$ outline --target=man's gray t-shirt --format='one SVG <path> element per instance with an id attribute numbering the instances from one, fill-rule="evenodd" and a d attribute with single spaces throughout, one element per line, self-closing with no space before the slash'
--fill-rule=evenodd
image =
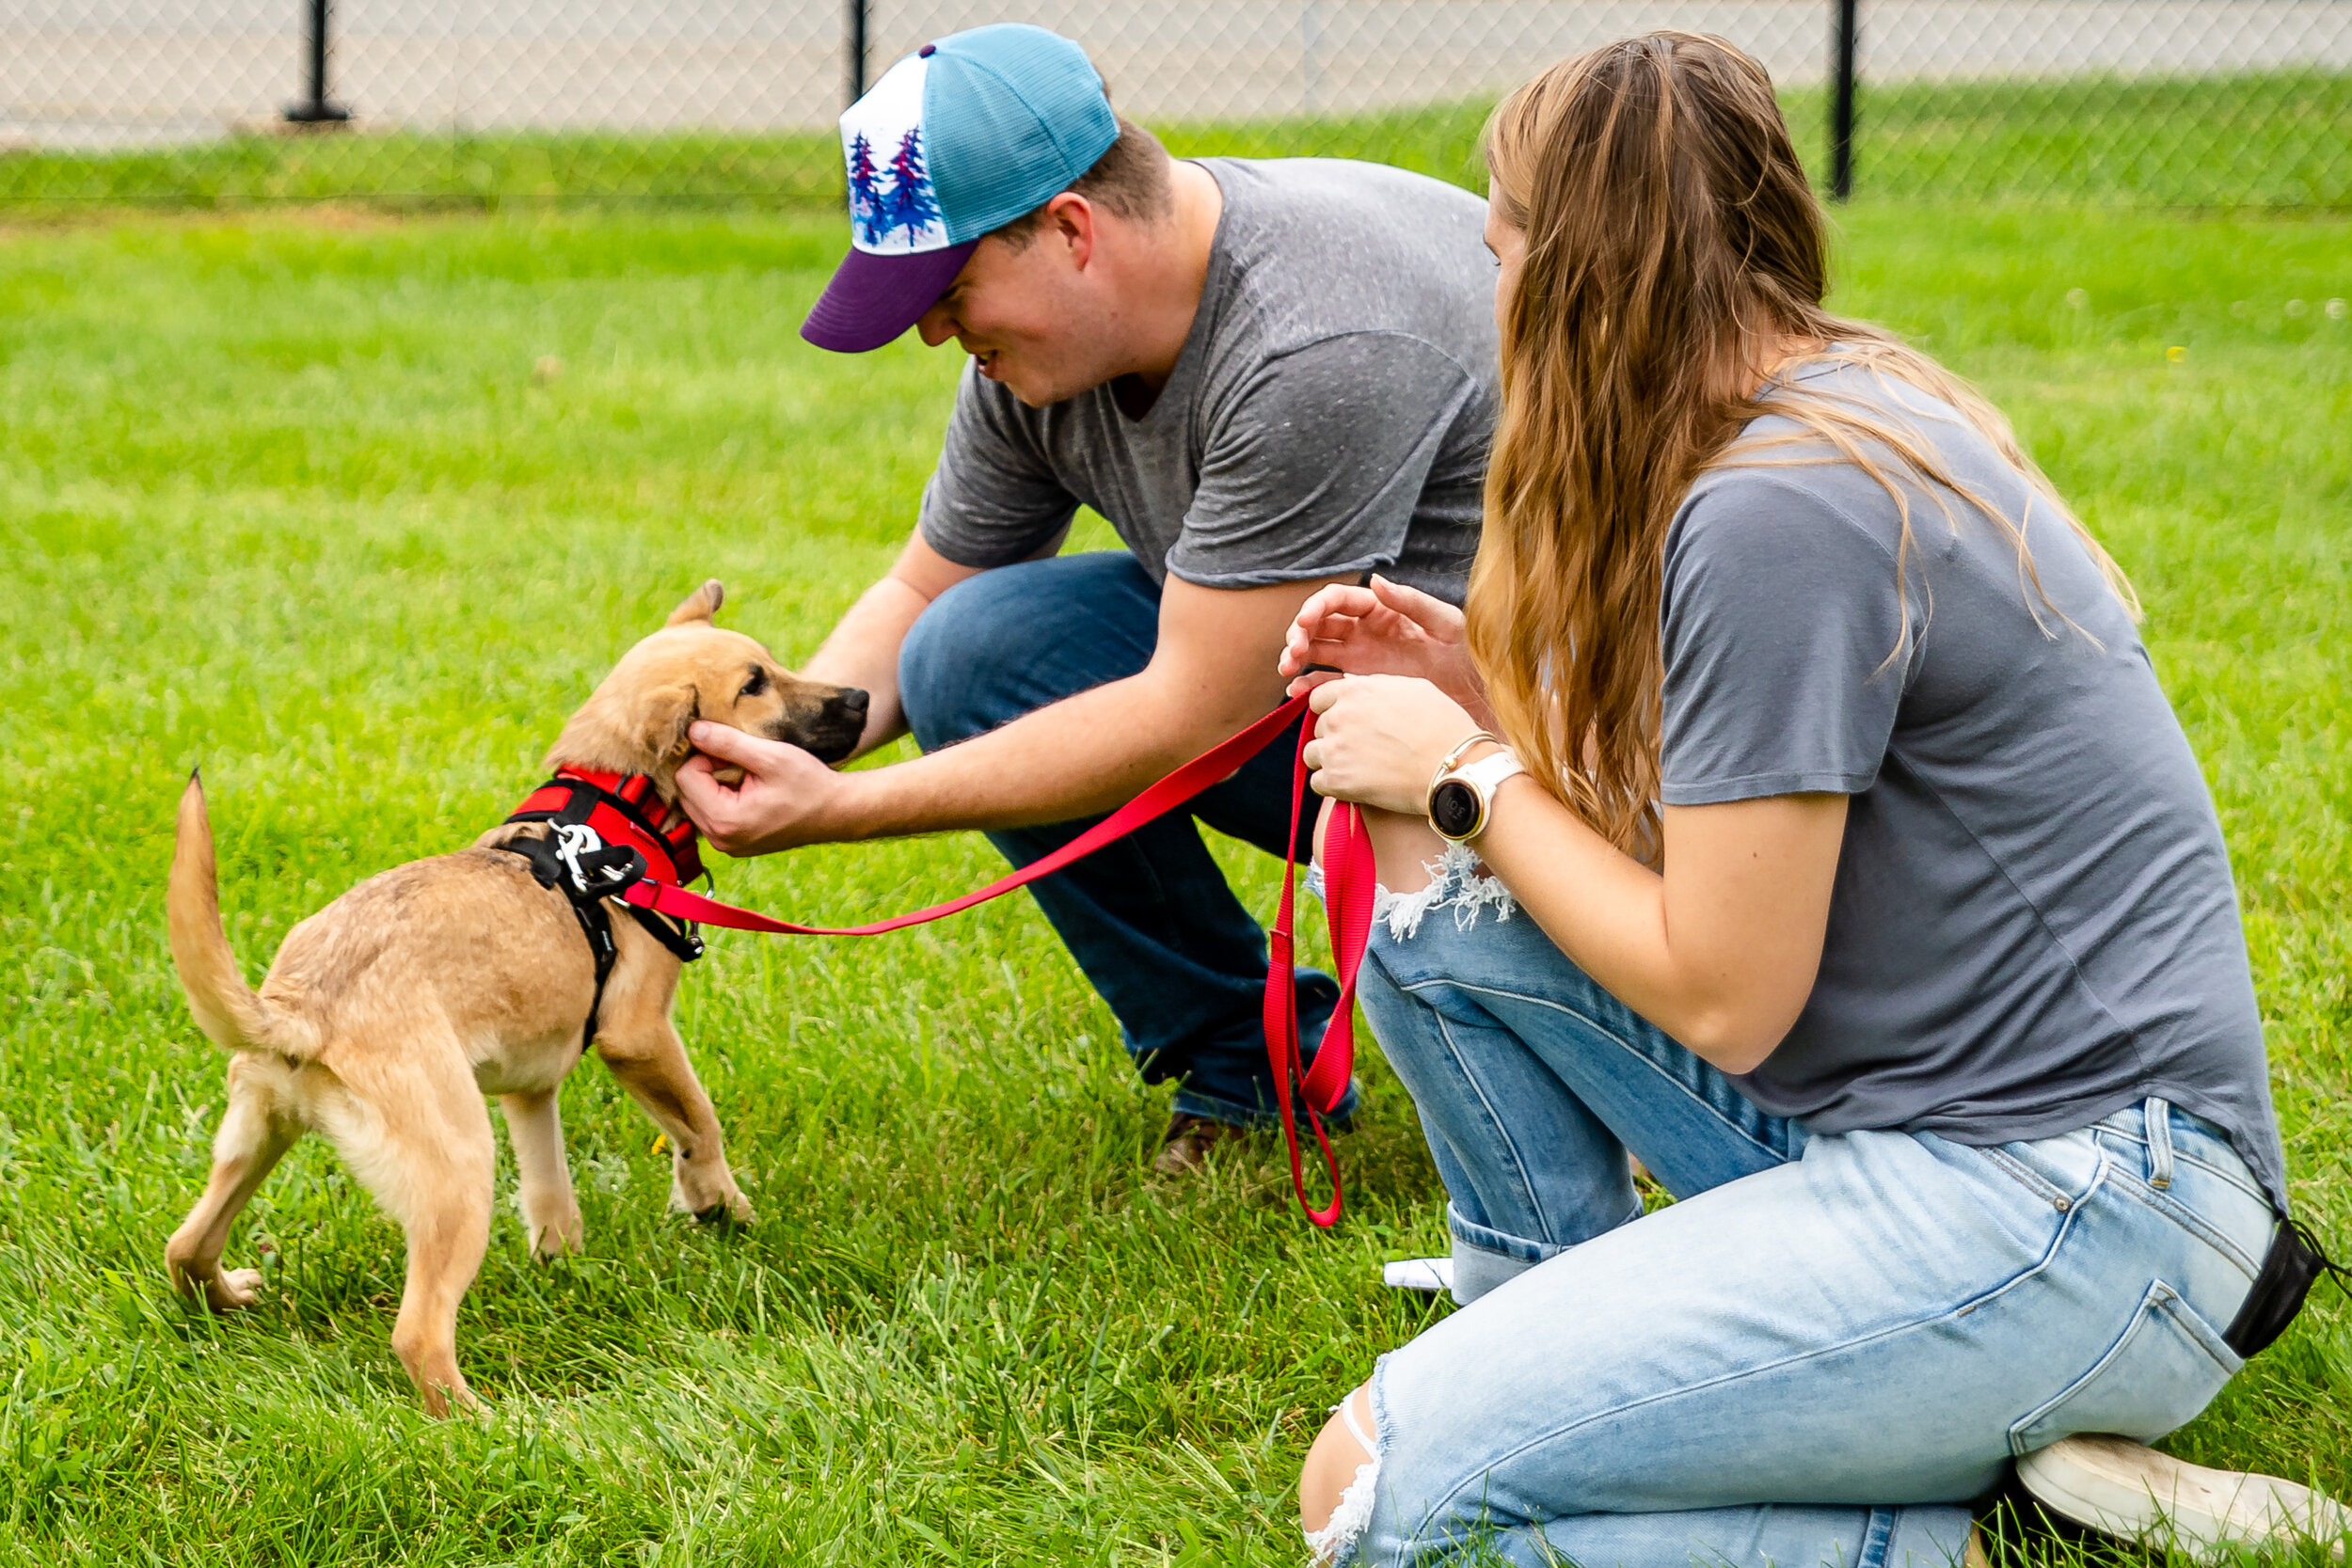
<path id="1" fill-rule="evenodd" d="M 2284 1212 L 2283 1161 L 2270 1101 L 2264 1041 L 2226 849 L 2204 782 L 2130 618 L 2069 526 L 1950 406 L 1908 385 L 1847 366 L 1799 372 L 1806 383 L 1922 434 L 1950 472 L 2026 530 L 2044 604 L 2003 531 L 1956 499 L 1953 526 L 1924 489 L 1909 484 L 1913 538 L 1904 564 L 1911 625 L 1897 594 L 1899 512 L 1878 483 L 1849 462 L 1769 467 L 1827 449 L 1770 451 L 1703 475 L 1670 526 L 1661 609 L 1664 663 L 1661 800 L 1677 807 L 1816 791 L 1851 797 L 1819 978 L 1800 1019 L 1770 1058 L 1738 1082 L 1757 1105 L 1827 1133 L 1866 1128 L 1928 1131 L 1971 1146 L 2055 1135 L 2155 1095 L 2220 1126 Z M 1792 434 L 1792 422 L 1767 415 L 1745 437 Z"/>
<path id="2" fill-rule="evenodd" d="M 1388 166 L 1338 160 L 1206 160 L 1224 199 L 1197 318 L 1168 383 L 1141 419 L 1123 414 L 1109 385 L 1035 410 L 966 367 L 938 467 L 923 494 L 920 531 L 931 547 L 956 563 L 984 568 L 1024 561 L 1059 534 L 1081 503 L 1104 515 L 1156 583 L 1171 573 L 1201 587 L 1244 588 L 1377 569 L 1458 604 L 1476 546 L 1498 356 L 1492 315 L 1493 262 L 1483 247 L 1484 203 L 1458 187 Z"/>

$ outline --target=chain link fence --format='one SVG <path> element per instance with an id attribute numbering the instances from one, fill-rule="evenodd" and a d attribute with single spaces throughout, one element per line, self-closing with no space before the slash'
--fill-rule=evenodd
<path id="1" fill-rule="evenodd" d="M 1081 41 L 1103 71 L 1120 111 L 1155 127 L 1177 150 L 1376 157 L 1475 184 L 1475 134 L 1494 98 L 1555 58 L 1597 42 L 1668 24 L 1719 34 L 1763 60 L 1779 87 L 1801 149 L 1829 187 L 1840 0 L 0 0 L 0 202 L 218 205 L 328 198 L 424 204 L 610 200 L 767 204 L 837 202 L 840 164 L 829 127 L 853 86 L 934 36 L 997 20 L 1035 21 Z M 2352 0 L 1846 0 L 1854 31 L 1852 189 L 1864 198 L 2086 199 L 2195 206 L 2352 206 Z M 323 81 L 312 74 L 318 14 L 326 15 Z"/>

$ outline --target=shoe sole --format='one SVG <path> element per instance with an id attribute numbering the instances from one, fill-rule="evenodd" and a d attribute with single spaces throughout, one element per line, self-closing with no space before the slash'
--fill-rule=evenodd
<path id="1" fill-rule="evenodd" d="M 2352 1513 L 2321 1494 L 2280 1478 L 2196 1466 L 2119 1436 L 2071 1436 L 2017 1461 L 2018 1479 L 2031 1497 L 2064 1517 L 2116 1537 L 2172 1544 L 2199 1560 L 2215 1558 L 2230 1547 L 2278 1547 L 2297 1540 L 2335 1543 L 2335 1556 L 2342 1557 L 2344 1537 L 2352 1532 Z"/>

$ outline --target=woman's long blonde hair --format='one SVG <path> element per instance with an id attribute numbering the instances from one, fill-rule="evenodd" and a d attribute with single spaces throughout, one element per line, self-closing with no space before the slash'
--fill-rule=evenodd
<path id="1" fill-rule="evenodd" d="M 2023 590 L 2044 602 L 2025 529 L 1950 474 L 1929 439 L 1873 405 L 1805 384 L 1774 380 L 1768 406 L 1799 427 L 1779 439 L 1733 441 L 1758 411 L 1757 380 L 1787 339 L 1803 343 L 1805 367 L 1845 362 L 1911 384 L 1956 408 L 2081 538 L 2126 607 L 2138 608 L 2120 570 L 2064 507 L 1998 412 L 1963 383 L 1883 329 L 1828 313 L 1825 228 L 1763 68 L 1721 39 L 1668 30 L 1608 45 L 1558 63 L 1500 104 L 1486 129 L 1486 153 L 1500 214 L 1526 238 L 1524 266 L 1502 309 L 1502 410 L 1486 481 L 1485 528 L 1466 603 L 1469 641 L 1506 738 L 1543 784 L 1629 855 L 1657 860 L 1661 678 L 1661 594 L 1667 529 L 1692 482 L 1710 466 L 1800 446 L 1779 462 L 1856 464 L 1889 492 L 1903 520 L 1897 594 L 1911 547 L 1910 496 L 1923 489 L 1956 525 L 1955 498 L 2013 537 Z"/>

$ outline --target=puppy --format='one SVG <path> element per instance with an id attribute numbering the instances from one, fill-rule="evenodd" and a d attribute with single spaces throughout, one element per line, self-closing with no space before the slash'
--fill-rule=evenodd
<path id="1" fill-rule="evenodd" d="M 455 1358 L 455 1312 L 485 1255 L 493 1200 L 494 1147 L 484 1096 L 499 1096 L 519 1171 L 519 1202 L 534 1252 L 542 1258 L 579 1248 L 583 1235 L 560 1134 L 557 1089 L 590 1045 L 666 1136 L 673 1150 L 672 1207 L 707 1217 L 752 1215 L 726 1162 L 718 1120 L 669 1018 L 682 960 L 631 918 L 608 918 L 617 955 L 598 1003 L 593 953 L 564 891 L 538 882 L 527 859 L 497 846 L 549 832 L 545 823 L 505 824 L 462 852 L 409 863 L 369 879 L 292 929 L 258 993 L 246 986 L 220 923 L 215 853 L 199 779 L 192 779 L 181 800 L 167 906 L 172 954 L 196 1022 L 232 1055 L 207 1189 L 165 1248 L 168 1271 L 180 1291 L 223 1310 L 253 1302 L 260 1273 L 219 1266 L 230 1226 L 275 1164 L 306 1130 L 322 1132 L 407 1234 L 407 1272 L 392 1344 L 433 1415 L 475 1402 Z M 649 777 L 658 808 L 675 804 L 675 771 L 691 755 L 687 727 L 700 717 L 802 746 L 831 763 L 851 752 L 865 723 L 866 693 L 798 680 L 751 638 L 713 626 L 723 588 L 713 579 L 681 603 L 661 628 L 634 646 L 564 728 L 547 763 Z M 596 1037 L 582 1038 L 593 1005 Z"/>

